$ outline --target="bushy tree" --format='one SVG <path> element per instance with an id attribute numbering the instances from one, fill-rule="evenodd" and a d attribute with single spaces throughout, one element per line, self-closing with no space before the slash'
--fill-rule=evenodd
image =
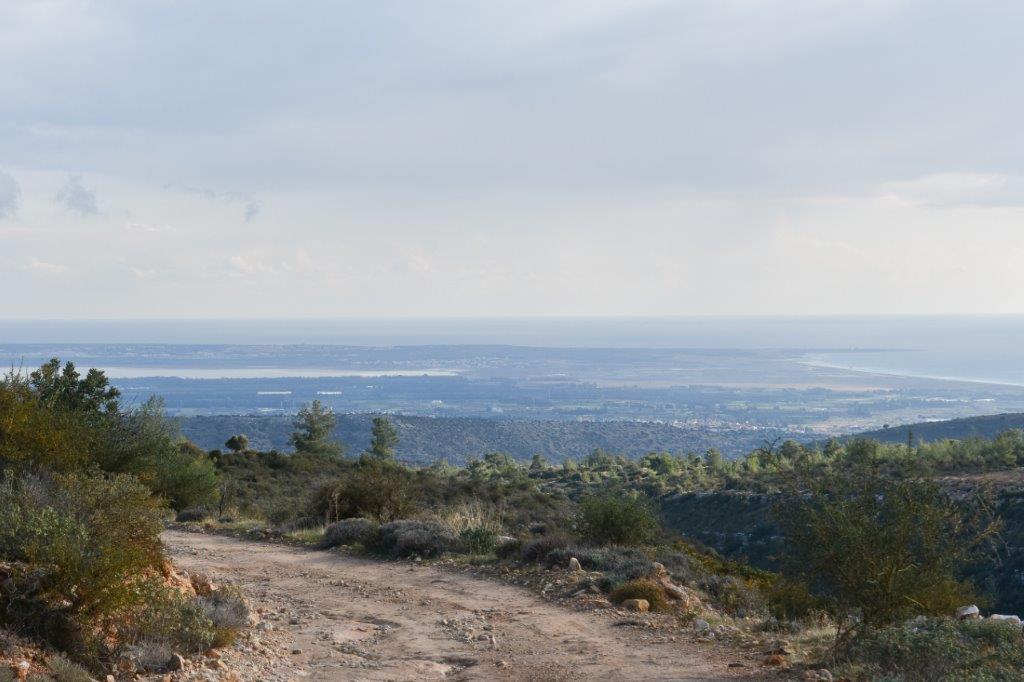
<path id="1" fill-rule="evenodd" d="M 586 541 L 601 545 L 613 545 L 636 546 L 651 544 L 656 541 L 661 532 L 661 526 L 652 502 L 645 496 L 638 494 L 605 494 L 586 497 L 580 503 L 577 523 L 580 534 Z"/>
<path id="2" fill-rule="evenodd" d="M 30 382 L 41 402 L 49 406 L 78 411 L 114 413 L 118 408 L 119 390 L 109 385 L 109 381 L 103 372 L 97 369 L 90 369 L 83 379 L 72 362 L 67 362 L 61 370 L 59 358 L 53 358 L 30 374 Z"/>
<path id="3" fill-rule="evenodd" d="M 343 447 L 341 443 L 332 439 L 333 432 L 337 425 L 337 418 L 332 410 L 326 407 L 318 400 L 314 400 L 299 411 L 294 422 L 295 429 L 291 438 L 293 445 L 297 453 L 310 454 L 332 457 L 340 457 L 343 453 Z"/>
<path id="4" fill-rule="evenodd" d="M 394 460 L 394 452 L 399 440 L 397 433 L 390 421 L 386 416 L 373 417 L 372 424 L 372 441 L 368 452 L 373 457 L 379 460 Z"/>
<path id="5" fill-rule="evenodd" d="M 951 500 L 931 477 L 908 475 L 900 479 L 884 473 L 876 466 L 864 465 L 838 472 L 803 476 L 776 512 L 786 540 L 785 560 L 788 574 L 802 579 L 816 595 L 823 597 L 840 623 L 848 623 L 853 615 L 868 626 L 884 626 L 917 614 L 944 614 L 971 600 L 970 587 L 958 580 L 958 572 L 987 546 L 997 529 L 984 504 L 971 505 Z M 871 446 L 858 444 L 857 462 L 868 462 L 873 454 Z"/>
<path id="6" fill-rule="evenodd" d="M 107 443 L 98 456 L 98 463 L 104 470 L 135 475 L 155 493 L 163 497 L 177 510 L 207 504 L 216 497 L 217 478 L 213 463 L 207 453 L 182 438 L 176 424 L 165 416 L 163 399 L 152 397 L 136 409 L 122 415 L 107 431 Z"/>
<path id="7" fill-rule="evenodd" d="M 234 453 L 242 452 L 248 450 L 249 446 L 249 440 L 245 434 L 237 434 L 232 436 L 225 442 L 225 446 Z"/>
<path id="8" fill-rule="evenodd" d="M 405 467 L 391 462 L 365 458 L 351 472 L 321 489 L 313 510 L 328 523 L 352 517 L 367 517 L 382 523 L 409 517 L 419 510 L 420 491 L 413 481 L 413 473 Z"/>

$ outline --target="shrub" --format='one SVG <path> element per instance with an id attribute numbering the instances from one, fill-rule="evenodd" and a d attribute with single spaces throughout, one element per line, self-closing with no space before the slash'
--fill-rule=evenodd
<path id="1" fill-rule="evenodd" d="M 700 587 L 711 596 L 716 606 L 727 613 L 741 617 L 750 616 L 764 611 L 766 604 L 763 595 L 756 590 L 749 587 L 740 579 L 734 576 L 726 575 L 709 575 L 700 582 Z"/>
<path id="2" fill-rule="evenodd" d="M 548 535 L 536 538 L 523 543 L 520 555 L 520 559 L 525 563 L 539 563 L 544 561 L 549 553 L 557 549 L 563 549 L 569 545 L 570 539 L 564 535 Z"/>
<path id="3" fill-rule="evenodd" d="M 494 551 L 498 559 L 505 560 L 521 557 L 524 542 L 517 538 L 498 543 Z"/>
<path id="4" fill-rule="evenodd" d="M 362 518 L 349 518 L 331 524 L 325 528 L 323 538 L 320 544 L 321 548 L 328 548 L 358 543 L 364 545 L 371 544 L 378 531 L 376 524 L 368 519 Z"/>
<path id="5" fill-rule="evenodd" d="M 617 545 L 634 546 L 652 544 L 657 540 L 662 530 L 650 499 L 643 496 L 618 496 L 609 494 L 584 498 L 580 504 L 577 522 L 582 538 L 597 545 Z"/>
<path id="6" fill-rule="evenodd" d="M 822 605 L 819 599 L 812 595 L 804 584 L 783 578 L 776 581 L 768 590 L 766 596 L 770 613 L 776 618 L 783 621 L 791 621 L 804 619 L 816 612 L 822 610 Z"/>
<path id="7" fill-rule="evenodd" d="M 657 557 L 658 561 L 663 564 L 670 575 L 675 581 L 687 585 L 696 586 L 711 573 L 705 564 L 696 554 L 696 549 L 692 552 L 686 551 L 677 551 L 660 553 Z"/>
<path id="8" fill-rule="evenodd" d="M 1021 680 L 1021 671 L 1024 666 L 1024 650 L 1020 631 L 1011 624 L 989 621 L 957 621 L 920 617 L 892 627 L 866 630 L 839 653 L 845 669 L 858 678 L 871 679 L 883 678 L 919 682 L 974 679 L 997 680 Z"/>
<path id="9" fill-rule="evenodd" d="M 196 507 L 194 508 L 185 509 L 177 513 L 175 521 L 180 522 L 197 522 L 202 521 L 209 517 L 209 513 L 207 509 L 203 507 Z"/>
<path id="10" fill-rule="evenodd" d="M 648 601 L 651 610 L 660 611 L 668 609 L 668 603 L 664 589 L 661 585 L 651 579 L 637 579 L 621 584 L 610 592 L 609 599 L 612 603 L 619 604 L 628 599 L 642 599 Z"/>
<path id="11" fill-rule="evenodd" d="M 286 522 L 280 525 L 278 530 L 283 533 L 289 533 L 314 529 L 321 528 L 321 520 L 308 516 L 302 516 Z"/>
<path id="12" fill-rule="evenodd" d="M 27 567 L 0 597 L 0 618 L 60 646 L 85 647 L 87 638 L 119 622 L 124 613 L 136 607 L 143 600 L 136 587 L 137 577 L 157 568 L 162 561 L 160 540 L 162 510 L 146 488 L 129 476 L 121 475 L 108 478 L 97 474 L 75 473 L 48 477 L 14 476 L 8 472 L 0 481 L 0 556 Z"/>
<path id="13" fill-rule="evenodd" d="M 957 581 L 957 573 L 984 548 L 997 529 L 986 517 L 984 505 L 972 511 L 968 505 L 951 500 L 934 480 L 919 478 L 892 479 L 873 468 L 866 467 L 804 480 L 803 490 L 794 490 L 787 503 L 776 510 L 786 537 L 789 574 L 802 578 L 812 591 L 825 598 L 833 614 L 842 623 L 852 614 L 858 614 L 864 624 L 879 628 L 917 614 L 946 614 L 971 599 L 970 589 Z"/>
<path id="14" fill-rule="evenodd" d="M 300 511 L 296 506 L 294 500 L 283 499 L 272 501 L 263 506 L 262 513 L 263 518 L 271 525 L 278 526 L 290 522 L 295 519 Z"/>
<path id="15" fill-rule="evenodd" d="M 57 682 L 93 682 L 93 678 L 86 669 L 71 661 L 62 654 L 58 653 L 52 655 L 48 658 L 47 663 Z"/>
<path id="16" fill-rule="evenodd" d="M 366 516 L 385 523 L 414 515 L 419 509 L 417 488 L 413 485 L 412 474 L 408 469 L 394 463 L 368 459 L 362 462 L 349 473 L 338 480 L 324 487 L 317 495 L 312 510 L 315 515 L 328 521 L 361 516 Z"/>
<path id="17" fill-rule="evenodd" d="M 371 548 L 394 557 L 407 557 L 411 556 L 430 557 L 437 556 L 449 551 L 456 545 L 457 539 L 452 531 L 439 523 L 426 521 L 402 520 L 381 525 L 376 540 Z"/>
<path id="18" fill-rule="evenodd" d="M 497 541 L 497 533 L 492 529 L 483 525 L 465 528 L 459 535 L 460 544 L 464 552 L 471 554 L 488 554 L 494 551 Z"/>
<path id="19" fill-rule="evenodd" d="M 601 571 L 606 574 L 599 581 L 609 590 L 621 583 L 649 576 L 653 573 L 653 563 L 649 557 L 639 549 L 626 547 L 606 547 L 602 548 L 586 547 L 567 547 L 553 550 L 546 555 L 545 565 L 550 568 L 555 566 L 566 567 L 570 558 L 575 557 L 584 569 L 594 571 Z"/>
<path id="20" fill-rule="evenodd" d="M 208 595 L 197 599 L 201 609 L 214 626 L 213 646 L 225 646 L 233 642 L 238 632 L 247 627 L 250 611 L 240 591 L 232 586 L 224 586 Z"/>
<path id="21" fill-rule="evenodd" d="M 147 581 L 137 585 L 140 604 L 126 621 L 122 633 L 122 640 L 133 642 L 165 643 L 175 651 L 184 654 L 201 652 L 210 648 L 216 637 L 216 625 L 207 615 L 206 608 L 200 599 L 189 599 L 179 592 L 156 581 Z"/>
<path id="22" fill-rule="evenodd" d="M 137 667 L 144 671 L 163 671 L 167 666 L 175 651 L 171 644 L 163 640 L 151 640 L 141 639 L 125 649 L 126 656 L 135 662 Z"/>

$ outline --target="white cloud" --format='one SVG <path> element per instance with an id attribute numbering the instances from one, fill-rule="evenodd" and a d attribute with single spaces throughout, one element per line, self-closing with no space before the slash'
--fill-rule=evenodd
<path id="1" fill-rule="evenodd" d="M 883 189 L 883 194 L 898 199 L 929 206 L 983 205 L 996 206 L 1024 206 L 1024 176 L 1016 176 L 994 173 L 957 173 L 934 173 L 911 180 L 889 183 Z"/>
<path id="2" fill-rule="evenodd" d="M 263 275 L 272 274 L 276 271 L 275 267 L 266 263 L 257 257 L 237 255 L 233 255 L 228 259 L 228 263 L 231 269 L 238 273 L 249 275 Z"/>
<path id="3" fill-rule="evenodd" d="M 170 231 L 169 227 L 161 225 L 157 225 L 133 221 L 129 221 L 124 224 L 124 228 L 126 231 L 139 233 L 152 234 L 158 234 Z"/>
<path id="4" fill-rule="evenodd" d="M 34 257 L 29 260 L 26 268 L 32 271 L 49 275 L 61 274 L 68 271 L 67 266 L 61 264 L 44 261 Z"/>
<path id="5" fill-rule="evenodd" d="M 998 293 L 1023 287 L 1024 139 L 1019 133 L 1024 97 L 1015 65 L 1024 61 L 1024 4 L 995 0 L 982 12 L 967 4 L 896 0 L 693 0 L 524 0 L 520 3 L 379 1 L 261 5 L 258 13 L 241 0 L 218 3 L 119 3 L 111 0 L 0 3 L 0 145 L 10 176 L 0 175 L 0 218 L 4 243 L 0 285 L 23 293 L 7 306 L 12 316 L 44 309 L 85 316 L 611 314 L 1024 311 L 1024 302 Z M 75 265 L 75 288 L 31 286 L 29 256 L 42 253 Z M 84 231 L 75 214 L 92 216 Z"/>

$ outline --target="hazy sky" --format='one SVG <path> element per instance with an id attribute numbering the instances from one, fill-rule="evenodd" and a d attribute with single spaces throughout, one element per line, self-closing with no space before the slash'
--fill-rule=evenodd
<path id="1" fill-rule="evenodd" d="M 100 317 L 917 313 L 1024 313 L 1024 2 L 710 0 L 234 1 L 5 0 L 0 12 L 0 317 Z"/>

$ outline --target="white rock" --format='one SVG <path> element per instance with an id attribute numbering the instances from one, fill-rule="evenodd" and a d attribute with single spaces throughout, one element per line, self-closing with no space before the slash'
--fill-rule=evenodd
<path id="1" fill-rule="evenodd" d="M 575 572 L 582 571 L 582 567 L 578 559 L 572 556 L 569 561 L 569 567 L 568 567 L 570 571 Z"/>
<path id="2" fill-rule="evenodd" d="M 980 617 L 980 609 L 974 604 L 962 607 L 956 610 L 956 619 L 971 619 Z"/>
<path id="3" fill-rule="evenodd" d="M 993 614 L 989 616 L 990 620 L 1002 621 L 1010 623 L 1014 625 L 1018 628 L 1024 627 L 1024 624 L 1018 616 L 1014 615 Z"/>

